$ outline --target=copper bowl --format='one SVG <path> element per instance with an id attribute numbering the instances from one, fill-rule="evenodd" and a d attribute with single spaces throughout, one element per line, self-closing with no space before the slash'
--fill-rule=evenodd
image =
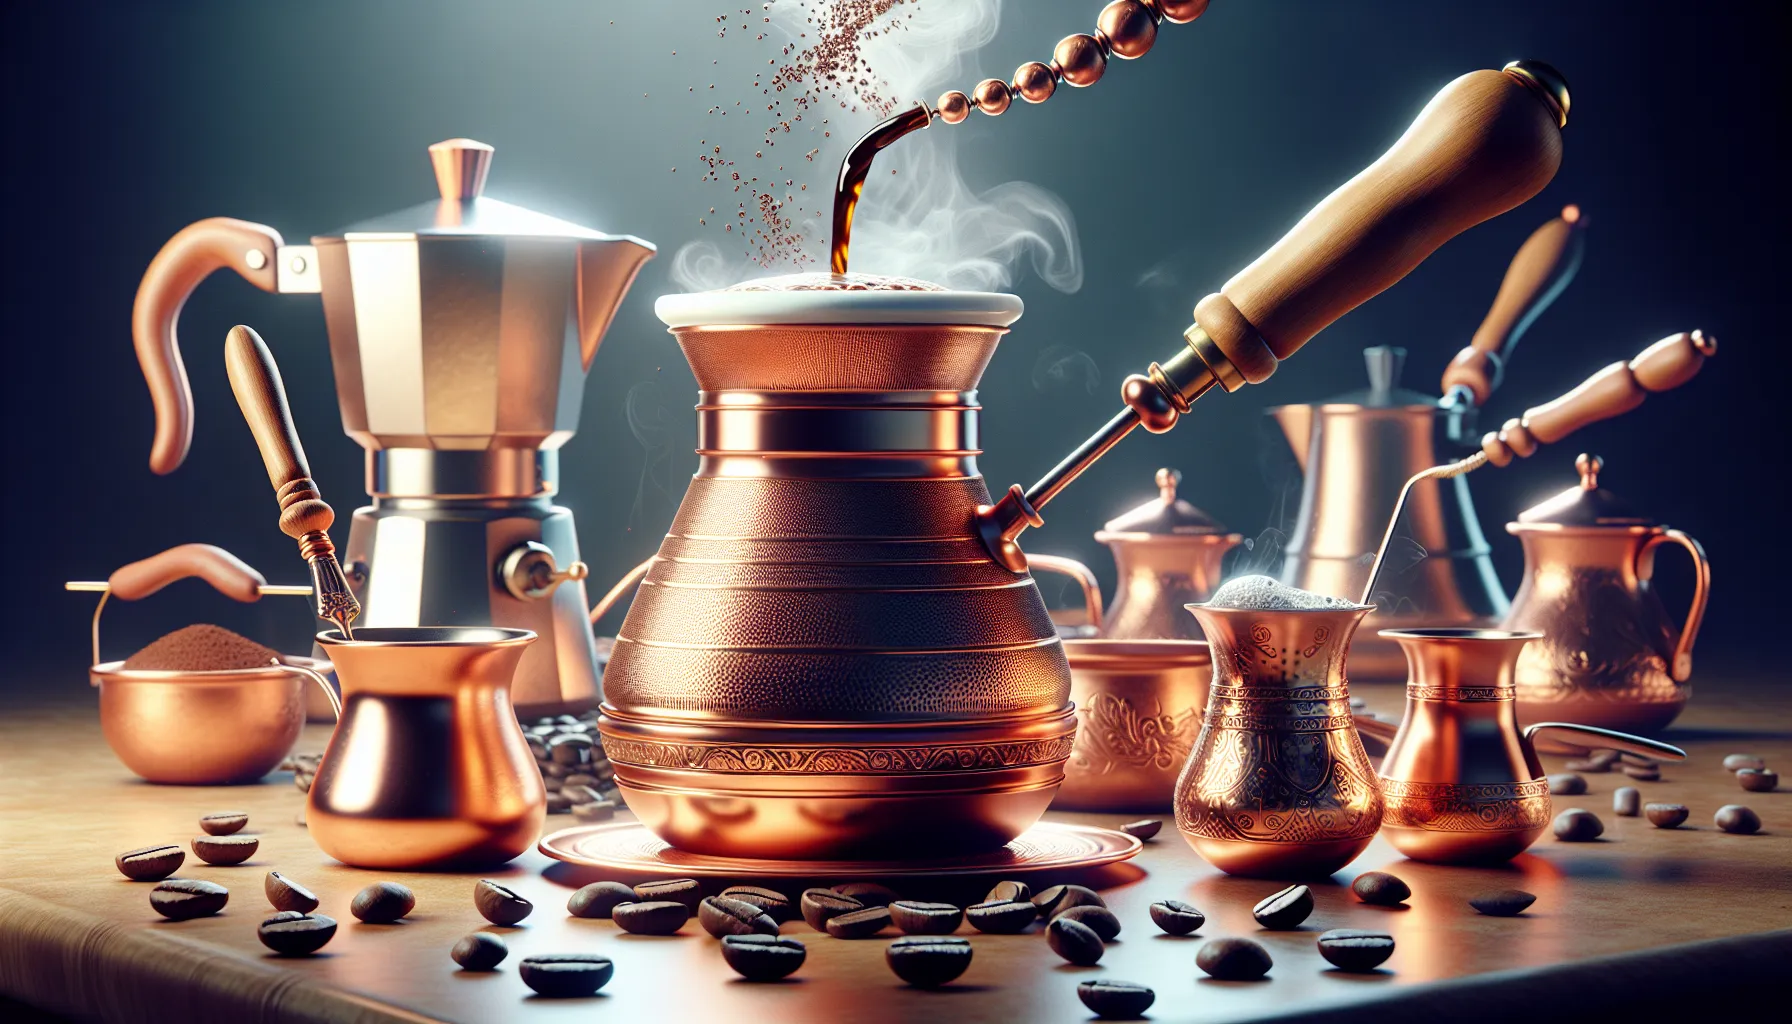
<path id="1" fill-rule="evenodd" d="M 1071 671 L 1071 699 L 1077 710 L 1077 736 L 1054 806 L 1063 809 L 1112 812 L 1161 812 L 1171 809 L 1174 786 L 1200 729 L 1212 674 L 1211 650 L 1205 641 L 1174 639 L 1144 640 L 1066 639 L 1064 645 Z"/>
<path id="2" fill-rule="evenodd" d="M 184 672 L 123 669 L 121 661 L 93 665 L 89 672 L 100 693 L 100 720 L 105 737 L 118 758 L 134 773 L 154 783 L 200 785 L 253 782 L 270 773 L 292 749 L 304 724 L 306 676 L 295 668 L 276 665 L 246 669 Z M 328 669 L 328 664 L 296 656 L 288 660 L 301 667 Z"/>

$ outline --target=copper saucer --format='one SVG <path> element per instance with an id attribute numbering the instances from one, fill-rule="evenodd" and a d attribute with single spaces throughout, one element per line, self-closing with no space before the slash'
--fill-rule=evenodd
<path id="1" fill-rule="evenodd" d="M 572 827 L 542 837 L 537 846 L 544 855 L 579 866 L 642 874 L 675 874 L 694 877 L 938 877 L 1088 868 L 1131 859 L 1141 848 L 1140 840 L 1117 831 L 1095 827 L 1042 821 L 1000 849 L 982 854 L 936 859 L 913 859 L 900 861 L 772 860 L 721 857 L 678 851 L 636 821 Z"/>

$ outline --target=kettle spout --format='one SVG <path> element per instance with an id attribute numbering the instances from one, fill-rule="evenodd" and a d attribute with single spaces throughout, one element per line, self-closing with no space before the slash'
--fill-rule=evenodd
<path id="1" fill-rule="evenodd" d="M 1306 473 L 1313 421 L 1313 406 L 1306 404 L 1291 404 L 1273 408 L 1270 412 L 1282 429 L 1302 473 Z"/>
<path id="2" fill-rule="evenodd" d="M 653 244 L 632 236 L 614 236 L 581 243 L 578 255 L 577 315 L 582 369 L 588 371 L 600 344 L 618 308 L 642 265 L 657 253 Z"/>

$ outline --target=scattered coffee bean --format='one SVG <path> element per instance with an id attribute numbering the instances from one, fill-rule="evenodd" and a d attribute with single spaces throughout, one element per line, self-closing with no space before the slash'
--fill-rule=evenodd
<path id="1" fill-rule="evenodd" d="M 991 934 L 1017 934 L 1027 928 L 1037 918 L 1038 910 L 1029 900 L 996 900 L 976 904 L 965 909 L 965 918 L 978 931 Z"/>
<path id="2" fill-rule="evenodd" d="M 833 891 L 857 900 L 867 907 L 885 906 L 901 897 L 894 890 L 874 882 L 854 882 L 833 886 Z"/>
<path id="3" fill-rule="evenodd" d="M 963 938 L 914 936 L 898 939 L 885 949 L 886 962 L 897 976 L 912 985 L 925 988 L 938 987 L 962 975 L 972 960 L 973 952 L 970 942 Z"/>
<path id="4" fill-rule="evenodd" d="M 262 922 L 257 931 L 257 936 L 266 947 L 283 956 L 307 956 L 319 950 L 333 938 L 337 930 L 337 921 L 329 916 L 301 914 L 294 912 L 284 912 Z"/>
<path id="5" fill-rule="evenodd" d="M 618 882 L 604 881 L 587 885 L 574 892 L 568 901 L 567 908 L 568 914 L 574 917 L 604 919 L 610 918 L 614 907 L 624 903 L 637 901 L 633 888 Z"/>
<path id="6" fill-rule="evenodd" d="M 580 804 L 574 804 L 569 811 L 577 822 L 589 824 L 613 820 L 616 809 L 616 803 L 606 800 L 600 800 L 595 802 Z"/>
<path id="7" fill-rule="evenodd" d="M 1264 977 L 1274 965 L 1270 955 L 1263 946 L 1249 939 L 1228 937 L 1210 940 L 1204 943 L 1196 955 L 1197 966 L 1213 978 L 1225 981 L 1252 981 Z"/>
<path id="8" fill-rule="evenodd" d="M 577 807 L 582 805 L 600 803 L 603 799 L 602 795 L 594 788 L 580 785 L 575 785 L 562 781 L 558 792 L 567 799 L 571 807 Z"/>
<path id="9" fill-rule="evenodd" d="M 985 896 L 983 902 L 1031 901 L 1033 894 L 1031 887 L 1024 881 L 1003 881 L 997 883 Z"/>
<path id="10" fill-rule="evenodd" d="M 224 811 L 204 815 L 199 820 L 200 828 L 209 835 L 218 836 L 229 835 L 240 831 L 248 823 L 248 813 L 240 811 Z"/>
<path id="11" fill-rule="evenodd" d="M 610 980 L 614 972 L 613 963 L 609 958 L 595 954 L 547 954 L 527 957 L 520 962 L 518 972 L 522 980 L 539 995 L 550 998 L 572 998 L 593 996 Z"/>
<path id="12" fill-rule="evenodd" d="M 1078 921 L 1097 933 L 1104 943 L 1115 941 L 1121 930 L 1121 924 L 1116 915 L 1108 908 L 1086 905 L 1070 908 L 1061 912 L 1056 919 L 1066 919 Z"/>
<path id="13" fill-rule="evenodd" d="M 1603 832 L 1603 823 L 1592 813 L 1583 809 L 1572 808 L 1562 811 L 1553 821 L 1552 830 L 1557 840 L 1567 842 L 1589 842 L 1599 837 Z"/>
<path id="14" fill-rule="evenodd" d="M 947 935 L 955 931 L 963 920 L 962 909 L 952 904 L 899 900 L 888 905 L 892 921 L 904 934 L 917 935 Z"/>
<path id="15" fill-rule="evenodd" d="M 1152 819 L 1145 819 L 1124 824 L 1120 826 L 1120 831 L 1144 842 L 1152 840 L 1160 831 L 1163 825 L 1162 820 Z"/>
<path id="16" fill-rule="evenodd" d="M 1684 823 L 1689 817 L 1689 809 L 1686 805 L 1663 803 L 1648 803 L 1643 810 L 1652 825 L 1664 829 L 1673 829 Z"/>
<path id="17" fill-rule="evenodd" d="M 571 768 L 550 760 L 550 761 L 540 766 L 545 779 L 563 780 L 565 776 L 572 772 Z"/>
<path id="18" fill-rule="evenodd" d="M 1564 767 L 1568 772 L 1581 773 L 1609 773 L 1613 767 L 1613 761 L 1601 761 L 1589 759 L 1583 760 L 1569 760 L 1564 763 Z"/>
<path id="19" fill-rule="evenodd" d="M 1754 792 L 1772 792 L 1777 786 L 1779 778 L 1776 772 L 1765 769 L 1740 769 L 1735 774 L 1736 780 L 1744 790 Z"/>
<path id="20" fill-rule="evenodd" d="M 415 895 L 409 888 L 395 882 L 378 882 L 363 888 L 352 898 L 350 910 L 357 919 L 370 924 L 387 924 L 395 922 L 407 916 L 415 907 Z"/>
<path id="21" fill-rule="evenodd" d="M 1298 927 L 1314 910 L 1314 902 L 1309 886 L 1297 884 L 1286 887 L 1257 903 L 1253 909 L 1253 916 L 1263 928 L 1274 930 L 1291 930 Z"/>
<path id="22" fill-rule="evenodd" d="M 1099 934 L 1088 925 L 1061 914 L 1050 922 L 1046 929 L 1047 942 L 1051 949 L 1068 962 L 1080 966 L 1091 966 L 1099 961 L 1104 951 L 1104 945 Z"/>
<path id="23" fill-rule="evenodd" d="M 463 970 L 477 972 L 491 971 L 508 956 L 508 947 L 504 940 L 494 932 L 480 931 L 469 934 L 458 941 L 451 951 L 451 957 Z"/>
<path id="24" fill-rule="evenodd" d="M 571 812 L 572 800 L 563 793 L 555 791 L 546 792 L 545 806 L 548 814 L 562 814 Z"/>
<path id="25" fill-rule="evenodd" d="M 713 937 L 720 939 L 733 935 L 759 934 L 773 936 L 778 934 L 778 922 L 756 905 L 724 896 L 702 899 L 697 914 L 700 925 Z"/>
<path id="26" fill-rule="evenodd" d="M 1041 917 L 1048 919 L 1060 912 L 1074 906 L 1085 905 L 1106 906 L 1105 902 L 1101 896 L 1089 888 L 1079 885 L 1057 885 L 1044 890 L 1033 897 L 1032 901 L 1039 909 Z"/>
<path id="27" fill-rule="evenodd" d="M 694 915 L 702 898 L 701 887 L 695 879 L 683 878 L 642 883 L 633 887 L 638 900 L 643 902 L 666 901 L 680 902 Z"/>
<path id="28" fill-rule="evenodd" d="M 1586 780 L 1577 774 L 1568 773 L 1547 774 L 1548 792 L 1553 795 L 1581 795 L 1587 793 L 1588 787 Z"/>
<path id="29" fill-rule="evenodd" d="M 474 890 L 474 901 L 478 912 L 494 925 L 505 926 L 515 925 L 529 916 L 533 909 L 532 902 L 518 894 L 510 888 L 490 879 L 483 879 L 476 883 Z"/>
<path id="30" fill-rule="evenodd" d="M 1725 770 L 1735 772 L 1745 768 L 1758 770 L 1766 768 L 1765 760 L 1757 755 L 1742 754 L 1732 754 L 1725 757 L 1722 764 Z"/>
<path id="31" fill-rule="evenodd" d="M 891 915 L 887 906 L 874 906 L 833 916 L 826 921 L 825 928 L 829 935 L 842 939 L 858 939 L 869 938 L 877 934 L 891 923 Z"/>
<path id="32" fill-rule="evenodd" d="M 1360 901 L 1366 904 L 1381 906 L 1398 906 L 1411 897 L 1410 887 L 1401 879 L 1389 873 L 1377 871 L 1368 871 L 1358 876 L 1352 883 L 1352 891 Z"/>
<path id="33" fill-rule="evenodd" d="M 1149 912 L 1154 923 L 1165 933 L 1175 936 L 1184 936 L 1197 932 L 1206 922 L 1204 914 L 1192 905 L 1179 900 L 1163 900 L 1150 905 Z"/>
<path id="34" fill-rule="evenodd" d="M 1097 980 L 1079 983 L 1077 990 L 1079 998 L 1089 1010 L 1102 1019 L 1135 1019 L 1141 1017 L 1155 1000 L 1154 991 L 1148 987 L 1130 982 Z"/>
<path id="35" fill-rule="evenodd" d="M 1641 803 L 1641 796 L 1640 791 L 1633 787 L 1625 786 L 1615 790 L 1613 796 L 1613 809 L 1616 816 L 1635 817 L 1640 813 Z"/>
<path id="36" fill-rule="evenodd" d="M 652 900 L 648 901 L 623 903 L 613 908 L 611 918 L 624 930 L 635 934 L 656 935 L 671 935 L 678 931 L 691 917 L 690 909 L 685 903 L 669 900 Z"/>
<path id="37" fill-rule="evenodd" d="M 583 771 L 579 771 L 567 775 L 562 781 L 563 787 L 586 787 L 595 791 L 602 788 L 602 780 L 595 776 Z"/>
<path id="38" fill-rule="evenodd" d="M 115 866 L 125 877 L 138 881 L 159 881 L 174 873 L 184 863 L 185 853 L 178 846 L 163 845 L 142 848 L 119 854 L 115 859 Z"/>
<path id="39" fill-rule="evenodd" d="M 193 879 L 171 879 L 158 883 L 150 893 L 150 902 L 153 909 L 164 917 L 174 920 L 186 920 L 215 914 L 222 910 L 228 901 L 229 893 L 225 887 L 208 881 Z"/>
<path id="40" fill-rule="evenodd" d="M 259 838 L 253 835 L 229 835 L 225 836 L 196 836 L 191 842 L 192 851 L 201 861 L 216 866 L 228 866 L 240 864 L 250 859 L 258 850 Z"/>
<path id="41" fill-rule="evenodd" d="M 577 733 L 570 733 L 555 736 L 547 742 L 550 757 L 554 763 L 570 768 L 589 765 L 592 761 L 593 741 L 589 736 Z"/>
<path id="42" fill-rule="evenodd" d="M 1334 929 L 1322 933 L 1317 940 L 1318 950 L 1325 959 L 1339 969 L 1349 972 L 1372 972 L 1391 956 L 1395 948 L 1395 942 L 1389 933 L 1348 929 Z"/>
<path id="43" fill-rule="evenodd" d="M 750 981 L 772 981 L 786 977 L 801 967 L 806 958 L 806 946 L 797 939 L 764 934 L 739 934 L 722 937 L 721 949 L 724 960 L 734 971 Z"/>
<path id="44" fill-rule="evenodd" d="M 1587 760 L 1603 766 L 1604 770 L 1608 771 L 1621 760 L 1621 751 L 1609 748 L 1601 748 L 1593 751 L 1588 755 Z"/>
<path id="45" fill-rule="evenodd" d="M 1522 913 L 1536 901 L 1537 897 L 1533 894 L 1519 890 L 1509 889 L 1482 893 L 1469 899 L 1470 905 L 1482 915 L 1501 917 L 1515 916 Z"/>
<path id="46" fill-rule="evenodd" d="M 794 919 L 797 915 L 797 909 L 786 895 L 773 889 L 743 885 L 736 885 L 724 889 L 720 895 L 754 905 L 780 923 Z"/>
<path id="47" fill-rule="evenodd" d="M 830 889 L 816 887 L 805 890 L 801 896 L 799 903 L 801 913 L 805 921 L 817 931 L 825 931 L 828 920 L 836 916 L 862 909 L 864 905 L 857 900 L 837 893 Z"/>
<path id="48" fill-rule="evenodd" d="M 264 892 L 270 904 L 277 910 L 309 914 L 319 906 L 319 899 L 307 888 L 277 871 L 270 871 L 264 881 Z"/>
<path id="49" fill-rule="evenodd" d="M 1644 781 L 1658 781 L 1661 775 L 1659 766 L 1654 764 L 1646 766 L 1625 765 L 1622 770 L 1625 775 L 1633 780 Z"/>
<path id="50" fill-rule="evenodd" d="M 1618 755 L 1620 763 L 1641 767 L 1659 766 L 1659 762 L 1653 758 L 1644 755 L 1626 751 L 1620 751 Z"/>
<path id="51" fill-rule="evenodd" d="M 526 743 L 535 759 L 539 762 L 551 758 L 545 742 L 537 735 L 531 734 L 525 736 Z"/>
<path id="52" fill-rule="evenodd" d="M 1756 812 L 1743 805 L 1725 805 L 1714 815 L 1714 824 L 1723 832 L 1735 834 L 1753 834 L 1760 830 L 1761 822 Z"/>

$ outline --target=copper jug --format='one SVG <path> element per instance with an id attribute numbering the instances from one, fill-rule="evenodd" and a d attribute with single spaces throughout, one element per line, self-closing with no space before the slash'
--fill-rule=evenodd
<path id="1" fill-rule="evenodd" d="M 1217 608 L 1209 604 L 1188 606 L 1201 623 L 1212 649 L 1213 677 L 1201 730 L 1174 791 L 1174 813 L 1183 836 L 1203 858 L 1225 872 L 1252 877 L 1290 878 L 1326 876 L 1346 865 L 1366 848 L 1382 824 L 1382 795 L 1351 715 L 1345 662 L 1353 634 L 1371 607 L 1291 611 Z"/>
<path id="2" fill-rule="evenodd" d="M 1411 859 L 1444 864 L 1486 864 L 1507 861 L 1527 849 L 1552 823 L 1552 804 L 1547 781 L 1536 751 L 1536 741 L 1554 739 L 1574 745 L 1618 749 L 1657 759 L 1678 760 L 1686 756 L 1678 748 L 1618 732 L 1560 722 L 1536 723 L 1520 731 L 1515 703 L 1514 670 L 1525 646 L 1541 637 L 1539 633 L 1487 629 L 1441 628 L 1384 631 L 1383 636 L 1401 646 L 1410 665 L 1404 717 L 1379 770 L 1386 807 L 1383 832 L 1394 847 Z"/>
<path id="3" fill-rule="evenodd" d="M 1709 596 L 1710 566 L 1701 545 L 1685 533 L 1659 525 L 1598 484 L 1602 460 L 1584 453 L 1575 460 L 1581 483 L 1520 514 L 1507 528 L 1524 546 L 1526 572 L 1505 624 L 1508 629 L 1533 630 L 1541 635 L 1520 654 L 1515 672 L 1519 720 L 1562 719 L 1648 734 L 1664 728 L 1680 713 L 1691 693 L 1692 650 Z M 1651 580 L 1656 550 L 1669 542 L 1682 546 L 1696 567 L 1694 592 L 1685 622 L 1676 630 Z"/>

